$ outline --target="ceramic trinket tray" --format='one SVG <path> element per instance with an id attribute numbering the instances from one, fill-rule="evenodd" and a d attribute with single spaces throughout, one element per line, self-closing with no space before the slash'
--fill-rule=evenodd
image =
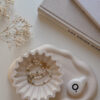
<path id="1" fill-rule="evenodd" d="M 47 100 L 51 97 L 55 97 L 56 92 L 58 92 L 60 91 L 60 87 L 63 82 L 62 77 L 61 79 L 62 73 L 61 74 L 60 69 L 59 65 L 57 65 L 56 61 L 52 59 L 52 57 L 46 53 L 41 53 L 41 52 L 37 50 L 35 51 L 31 51 L 23 56 L 23 57 L 18 58 L 12 65 L 13 68 L 10 68 L 10 72 L 9 77 L 11 82 L 16 89 L 16 92 L 21 95 L 23 99 L 34 100 Z"/>
<path id="2" fill-rule="evenodd" d="M 89 66 L 82 61 L 72 56 L 68 51 L 61 49 L 59 49 L 53 46 L 48 45 L 44 45 L 40 47 L 33 50 L 32 50 L 23 56 L 20 57 L 15 60 L 9 68 L 8 77 L 11 83 L 16 89 L 16 93 L 20 94 L 22 97 L 22 99 L 35 100 L 47 100 L 52 97 L 55 97 L 56 100 L 94 100 L 95 97 L 97 92 L 97 81 L 95 75 Z M 55 94 L 59 91 L 59 96 Z"/>

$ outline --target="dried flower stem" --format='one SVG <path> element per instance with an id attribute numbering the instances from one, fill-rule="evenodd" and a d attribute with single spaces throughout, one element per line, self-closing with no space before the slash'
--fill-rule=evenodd
<path id="1" fill-rule="evenodd" d="M 17 47 L 21 46 L 23 44 L 29 39 L 30 35 L 30 30 L 31 26 L 25 19 L 20 16 L 15 16 L 14 20 L 5 28 L 7 29 L 5 29 L 1 32 L 0 33 L 0 39 L 6 42 L 6 44 L 7 42 L 10 47 L 12 46 L 10 45 L 15 45 Z"/>
<path id="2" fill-rule="evenodd" d="M 14 0 L 3 0 L 1 1 L 0 2 L 0 16 L 4 16 L 8 18 L 9 18 L 9 11 L 8 11 L 10 6 L 14 4 Z"/>

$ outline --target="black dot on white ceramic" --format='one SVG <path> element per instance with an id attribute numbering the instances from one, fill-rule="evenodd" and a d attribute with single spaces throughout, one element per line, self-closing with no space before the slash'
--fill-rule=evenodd
<path id="1" fill-rule="evenodd" d="M 79 90 L 79 85 L 78 84 L 74 84 L 71 86 L 73 87 L 71 88 L 77 92 L 78 88 Z"/>

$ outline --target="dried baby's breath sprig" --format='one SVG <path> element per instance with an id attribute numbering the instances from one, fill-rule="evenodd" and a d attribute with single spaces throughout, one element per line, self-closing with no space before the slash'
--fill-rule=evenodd
<path id="1" fill-rule="evenodd" d="M 8 18 L 9 18 L 9 8 L 13 3 L 14 5 L 14 0 L 4 0 L 0 1 L 0 16 L 4 16 Z"/>
<path id="2" fill-rule="evenodd" d="M 0 39 L 6 42 L 6 44 L 7 42 L 9 47 L 14 46 L 18 47 L 25 43 L 30 37 L 30 35 L 31 31 L 30 33 L 31 26 L 25 19 L 20 16 L 18 16 L 16 15 L 13 20 L 14 21 L 10 21 L 12 22 L 0 33 Z"/>

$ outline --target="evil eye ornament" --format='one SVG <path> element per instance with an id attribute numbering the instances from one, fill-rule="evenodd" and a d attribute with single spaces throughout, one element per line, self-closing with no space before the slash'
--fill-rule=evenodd
<path id="1" fill-rule="evenodd" d="M 83 77 L 77 78 L 75 78 L 69 81 L 67 86 L 67 90 L 70 95 L 73 96 L 77 96 L 81 95 L 82 91 L 83 93 L 85 89 L 85 87 L 87 84 L 87 79 L 84 75 Z"/>

